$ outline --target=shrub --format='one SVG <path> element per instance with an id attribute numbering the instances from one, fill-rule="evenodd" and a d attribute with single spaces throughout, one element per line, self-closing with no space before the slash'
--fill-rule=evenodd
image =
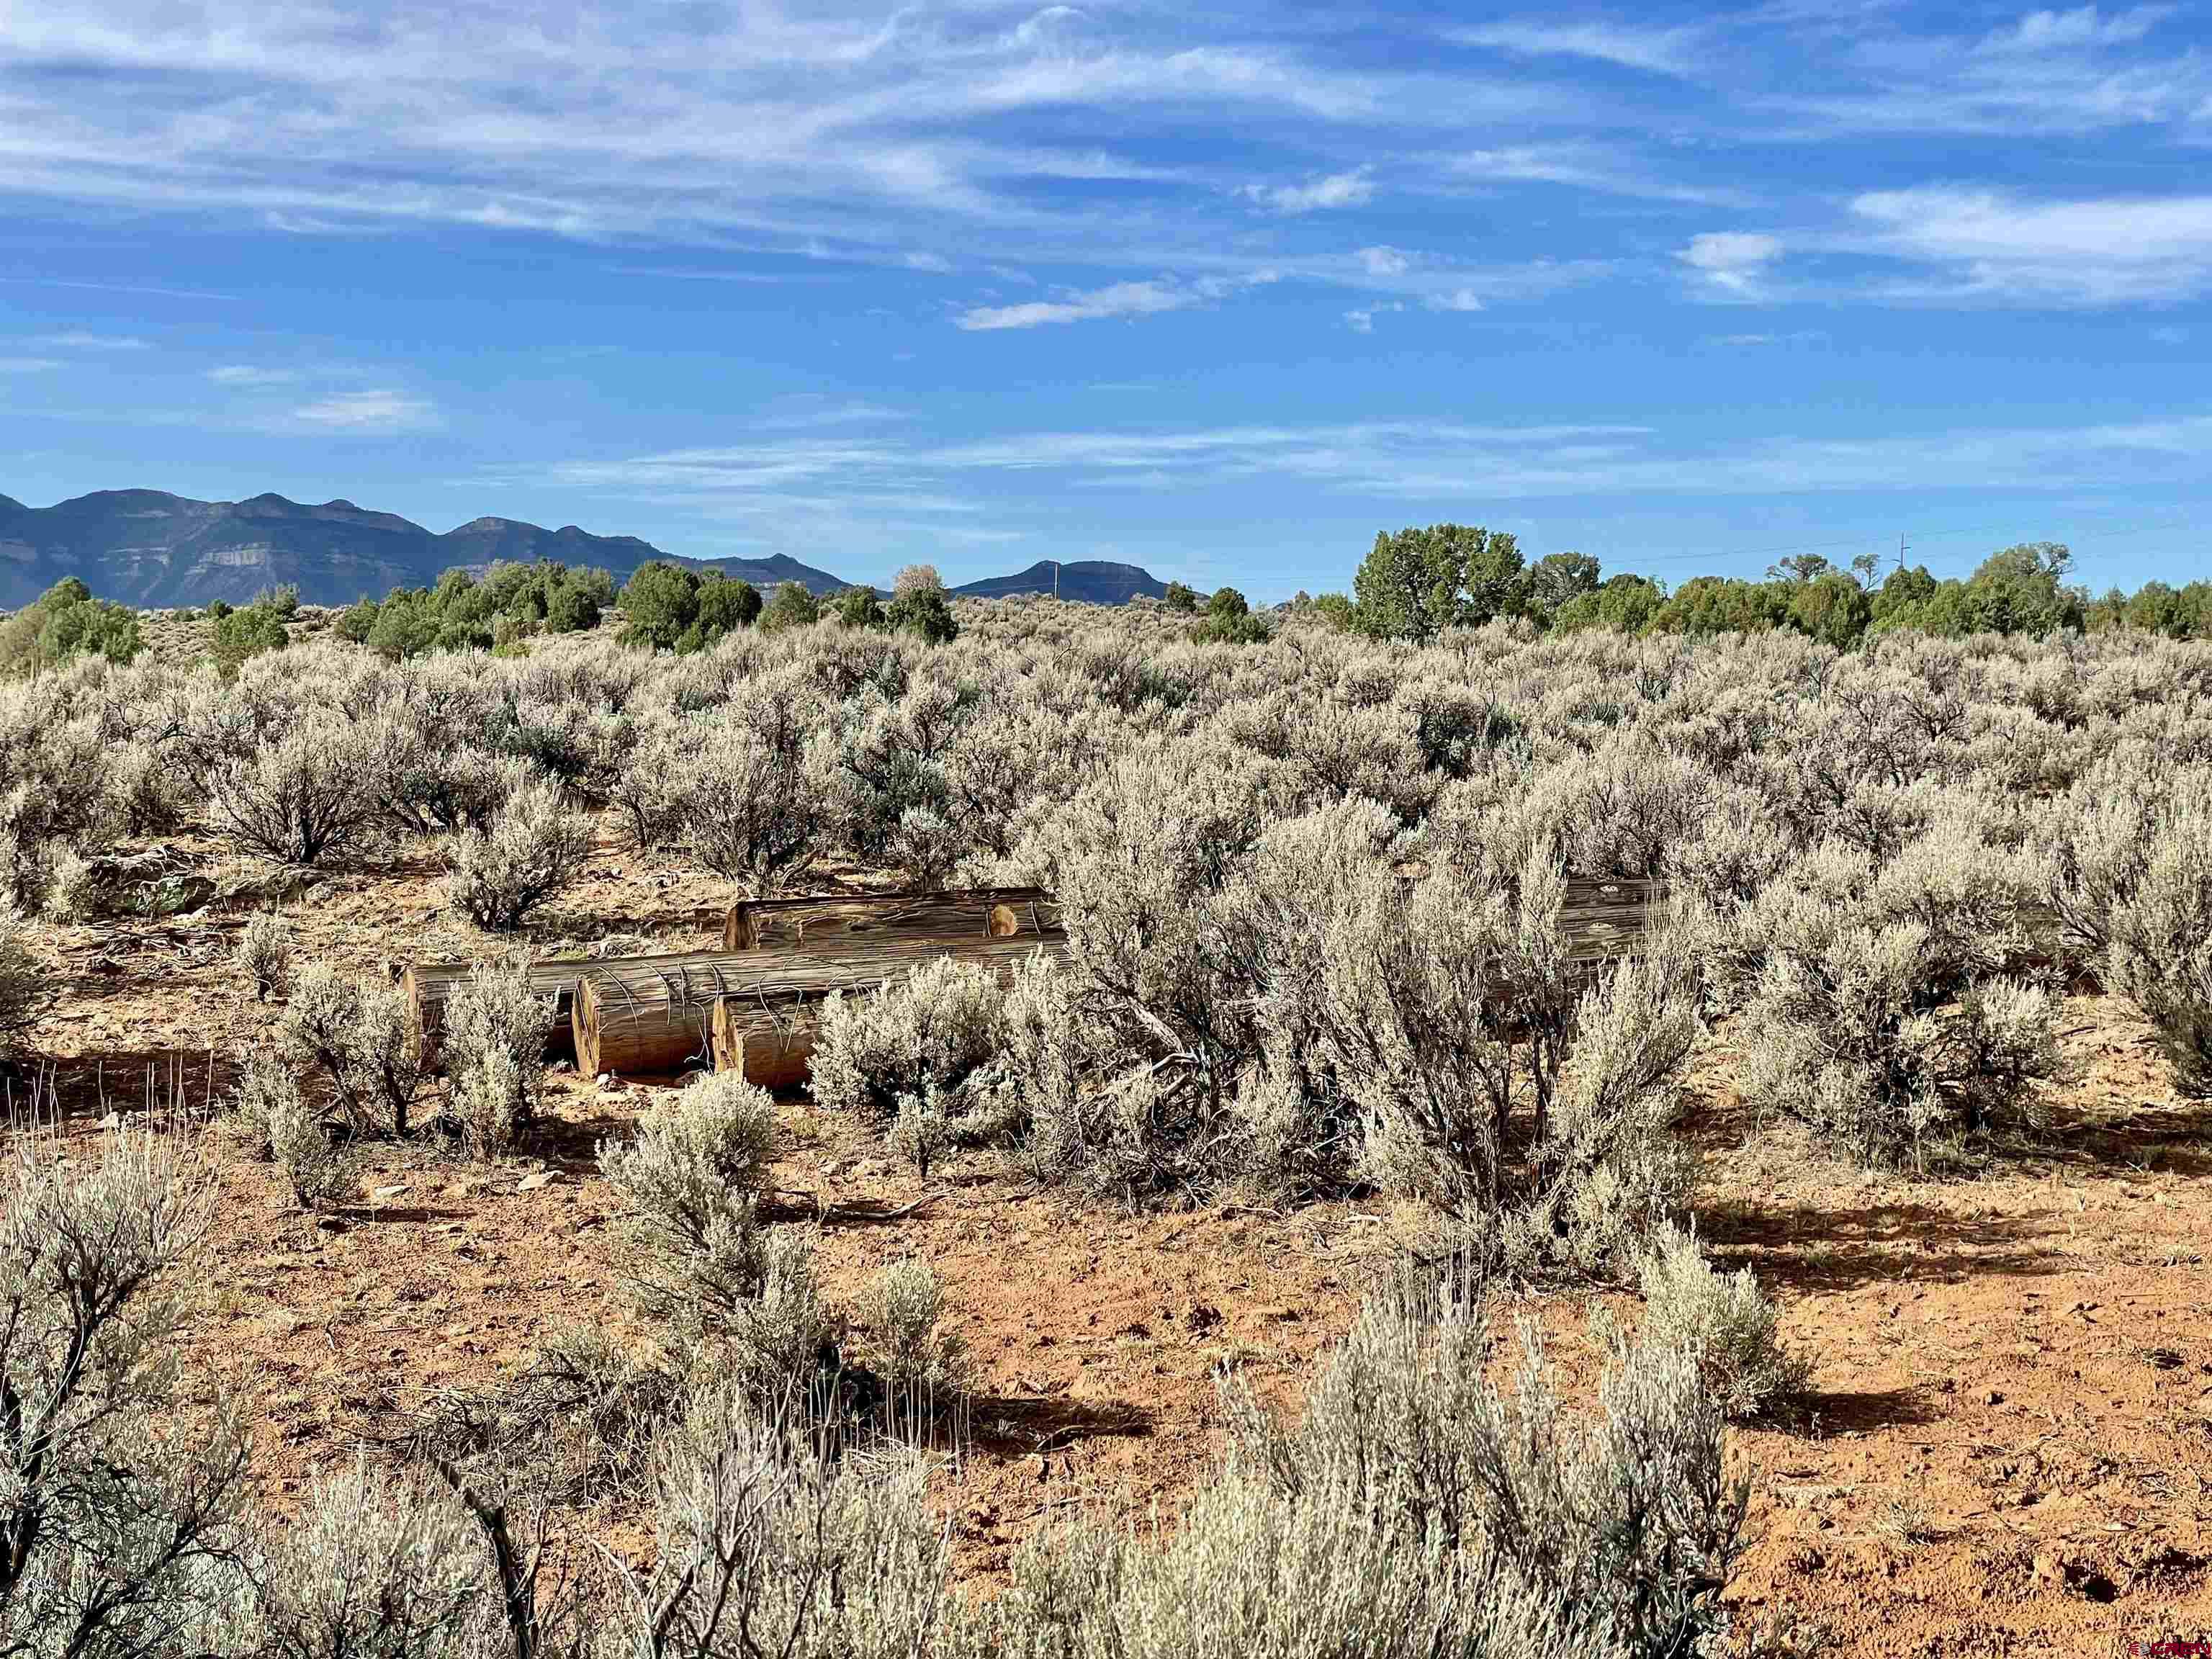
<path id="1" fill-rule="evenodd" d="M 1808 1123 L 1872 1160 L 1889 1160 L 1938 1152 L 2012 1127 L 2032 1127 L 2041 1115 L 2033 1085 L 2053 1074 L 2057 1060 L 2051 999 L 2040 988 L 2001 978 L 1978 982 L 1948 1000 L 1928 975 L 1927 933 L 1915 922 L 1868 925 L 1813 901 L 1789 906 L 1744 1015 L 1747 1095 Z"/>
<path id="2" fill-rule="evenodd" d="M 518 927 L 531 910 L 573 884 L 590 856 L 593 840 L 589 821 L 566 808 L 559 784 L 548 780 L 521 782 L 493 818 L 489 830 L 464 829 L 448 848 L 447 890 L 451 900 L 483 927 L 507 932 Z"/>
<path id="3" fill-rule="evenodd" d="M 1658 1234 L 1638 1263 L 1639 1286 L 1647 1308 L 1640 1338 L 1647 1346 L 1686 1349 L 1693 1355 L 1707 1386 L 1732 1420 L 1759 1417 L 1787 1406 L 1804 1388 L 1808 1370 L 1802 1359 L 1784 1350 L 1778 1334 L 1778 1313 L 1747 1267 L 1729 1277 L 1715 1270 L 1700 1249 L 1694 1232 L 1668 1228 Z"/>
<path id="4" fill-rule="evenodd" d="M 2175 780 L 2140 832 L 2140 852 L 2094 860 L 2107 870 L 2102 909 L 2106 918 L 2107 979 L 2112 989 L 2135 1002 L 2155 1027 L 2181 1093 L 2195 1098 L 2212 1097 L 2212 772 L 2194 770 Z M 2112 867 L 2124 859 L 2130 866 L 2124 875 Z"/>
<path id="5" fill-rule="evenodd" d="M 252 1052 L 243 1064 L 233 1105 L 240 1127 L 261 1154 L 283 1167 L 295 1200 L 302 1208 L 317 1209 L 357 1191 L 359 1164 L 351 1139 L 336 1137 L 324 1115 L 309 1105 L 290 1066 L 279 1059 Z"/>
<path id="6" fill-rule="evenodd" d="M 265 1001 L 273 995 L 281 999 L 289 986 L 292 952 L 289 925 L 277 913 L 264 911 L 251 916 L 241 933 L 237 949 L 238 968 L 252 986 L 257 1000 Z"/>
<path id="7" fill-rule="evenodd" d="M 668 1251 L 703 1251 L 725 1226 L 745 1231 L 753 1225 L 754 1204 L 764 1181 L 775 1134 L 773 1098 L 732 1072 L 706 1074 L 642 1113 L 632 1139 L 601 1146 L 601 1170 Z"/>
<path id="8" fill-rule="evenodd" d="M 911 969 L 903 981 L 888 981 L 872 994 L 833 994 L 823 1006 L 811 1066 L 811 1090 L 817 1102 L 832 1109 L 860 1114 L 880 1123 L 898 1116 L 908 1099 L 944 1109 L 956 1091 L 994 1057 L 997 1019 L 1006 995 L 989 964 L 941 956 Z"/>
<path id="9" fill-rule="evenodd" d="M 433 1659 L 471 1650 L 470 1637 L 489 1634 L 497 1599 L 473 1521 L 450 1493 L 417 1480 L 388 1477 L 358 1459 L 349 1470 L 315 1483 L 294 1523 L 281 1530 L 270 1528 L 252 1569 L 261 1651 L 280 1659 L 331 1659 L 343 1655 L 374 1655 L 380 1659 Z"/>
<path id="10" fill-rule="evenodd" d="M 380 811 L 380 758 L 367 734 L 356 723 L 331 711 L 317 709 L 247 756 L 217 763 L 205 780 L 215 823 L 243 846 L 283 863 L 312 866 L 358 848 L 369 836 Z"/>
<path id="11" fill-rule="evenodd" d="M 50 999 L 52 976 L 49 969 L 34 957 L 24 941 L 22 926 L 12 917 L 0 915 L 0 1058 L 9 1056 Z"/>
<path id="12" fill-rule="evenodd" d="M 438 1040 L 451 1085 L 451 1113 L 472 1152 L 493 1158 L 510 1151 L 536 1119 L 542 1095 L 545 1039 L 553 1021 L 555 1000 L 533 990 L 526 962 L 478 962 L 447 1001 Z"/>
<path id="13" fill-rule="evenodd" d="M 689 758 L 682 774 L 680 822 L 700 860 L 717 873 L 740 884 L 754 896 L 769 896 L 811 863 L 824 834 L 825 755 L 810 727 L 819 711 L 818 698 L 801 671 L 789 669 L 747 684 L 719 714 L 693 723 L 684 735 Z"/>
<path id="14" fill-rule="evenodd" d="M 15 1649 L 36 1655 L 198 1652 L 190 1632 L 238 1546 L 236 1522 L 246 1494 L 248 1437 L 241 1420 L 219 1396 L 212 1412 L 193 1409 L 175 1353 L 186 1316 L 176 1297 L 178 1271 L 207 1224 L 215 1189 L 204 1169 L 178 1158 L 154 1133 L 126 1127 L 67 1149 L 50 1129 L 18 1133 L 0 1158 L 0 1389 L 15 1444 L 0 1501 L 0 1624 Z"/>
<path id="15" fill-rule="evenodd" d="M 1295 1429 L 1268 1419 L 1236 1378 L 1224 1389 L 1232 1430 L 1230 1461 L 1188 1505 L 1173 1529 L 1064 1528 L 1039 1535 L 1017 1553 L 1010 1589 L 980 1611 L 992 1650 L 1112 1652 L 1139 1659 L 1226 1650 L 1273 1656 L 1352 1650 L 1391 1659 L 1438 1653 L 1544 1656 L 1592 1651 L 1687 1656 L 1719 1651 L 1729 1620 L 1720 1599 L 1741 1552 L 1745 1490 L 1723 1472 L 1723 1419 L 1686 1354 L 1644 1347 L 1614 1350 L 1595 1422 L 1578 1422 L 1560 1407 L 1532 1333 L 1515 1395 L 1503 1399 L 1486 1382 L 1484 1328 L 1463 1312 L 1375 1302 L 1323 1368 Z"/>
<path id="16" fill-rule="evenodd" d="M 335 1104 L 352 1133 L 380 1133 L 403 1138 L 410 1132 L 411 1110 L 419 1091 L 422 1072 L 420 1051 L 411 1010 L 398 986 L 385 978 L 345 978 L 328 962 L 317 961 L 299 973 L 274 1029 L 279 1054 L 293 1071 L 319 1071 L 330 1083 Z"/>
<path id="17" fill-rule="evenodd" d="M 872 1284 L 862 1303 L 859 1323 L 869 1340 L 875 1369 L 897 1411 L 921 1416 L 947 1410 L 957 1403 L 964 1384 L 965 1349 L 957 1335 L 944 1329 L 945 1300 L 942 1287 L 933 1270 L 925 1261 L 908 1257 L 888 1266 Z"/>

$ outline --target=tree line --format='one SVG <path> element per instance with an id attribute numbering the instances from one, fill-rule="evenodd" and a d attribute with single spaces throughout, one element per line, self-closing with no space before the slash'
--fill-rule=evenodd
<path id="1" fill-rule="evenodd" d="M 1789 629 L 1844 649 L 1875 635 L 1902 629 L 1952 637 L 1989 632 L 2032 635 L 2131 628 L 2185 640 L 2212 637 L 2212 583 L 2196 581 L 2179 588 L 2154 580 L 2130 594 L 2115 587 L 2100 598 L 2066 580 L 2074 562 L 2064 544 L 2023 543 L 1992 553 L 1966 578 L 1938 579 L 1922 566 L 1893 568 L 1884 576 L 1873 554 L 1841 567 L 1814 553 L 1782 559 L 1760 580 L 1708 575 L 1692 578 L 1672 589 L 1656 578 L 1625 571 L 1605 579 L 1595 556 L 1564 551 L 1527 562 L 1511 533 L 1448 523 L 1381 533 L 1355 574 L 1352 594 L 1299 595 L 1292 609 L 1310 608 L 1341 627 L 1382 638 L 1427 641 L 1448 628 L 1479 625 L 1498 617 L 1524 618 L 1547 633 L 1601 628 L 1627 635 L 1666 634 L 1694 636 Z"/>

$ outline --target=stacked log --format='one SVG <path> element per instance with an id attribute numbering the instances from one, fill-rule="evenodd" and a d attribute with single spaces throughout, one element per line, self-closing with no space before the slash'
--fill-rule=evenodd
<path id="1" fill-rule="evenodd" d="M 717 1005 L 726 1006 L 719 1024 L 726 1030 L 748 1035 L 768 1024 L 809 1033 L 805 1052 L 811 1053 L 811 1030 L 820 1005 L 833 993 L 867 990 L 943 955 L 985 962 L 1004 975 L 1038 948 L 1058 949 L 1057 942 L 1018 934 L 949 946 L 940 939 L 915 935 L 886 937 L 866 955 L 803 950 L 698 952 L 587 963 L 579 981 L 573 1023 L 579 1068 L 588 1074 L 670 1075 L 716 1061 Z"/>
<path id="2" fill-rule="evenodd" d="M 797 948 L 823 955 L 871 956 L 889 941 L 917 938 L 940 941 L 950 951 L 989 938 L 1027 938 L 1036 943 L 1062 937 L 1059 904 L 1050 891 L 1033 886 L 820 896 L 736 902 L 725 917 L 723 948 L 730 951 Z"/>
<path id="3" fill-rule="evenodd" d="M 425 1066 L 434 1066 L 438 1036 L 442 1025 L 445 1006 L 455 990 L 471 976 L 474 963 L 422 962 L 408 966 L 400 978 L 401 991 L 412 1009 Z M 547 1059 L 574 1059 L 572 1018 L 577 982 L 581 973 L 594 964 L 580 959 L 550 959 L 533 963 L 529 969 L 532 990 L 554 999 L 556 1012 L 545 1044 Z"/>

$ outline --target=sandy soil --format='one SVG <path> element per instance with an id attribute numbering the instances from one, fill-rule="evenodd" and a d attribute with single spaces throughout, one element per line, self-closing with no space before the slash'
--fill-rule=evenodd
<path id="1" fill-rule="evenodd" d="M 1830 1160 L 1790 1127 L 1759 1124 L 1735 1093 L 1725 1031 L 1699 1064 L 1692 1124 L 1707 1157 L 1700 1230 L 1725 1264 L 1749 1266 L 1784 1305 L 1786 1336 L 1811 1358 L 1814 1393 L 1802 1422 L 1740 1434 L 1737 1449 L 1756 1474 L 1753 1546 L 1730 1595 L 1749 1617 L 1848 1654 L 2123 1653 L 2128 1643 L 2212 1632 L 2212 1111 L 2178 1102 L 2147 1030 L 2120 1004 L 2074 998 L 2062 1024 L 2069 1066 L 2050 1143 L 1963 1179 L 1869 1175 Z M 779 1182 L 850 1205 L 943 1196 L 904 1218 L 832 1226 L 818 1240 L 823 1282 L 837 1295 L 902 1255 L 921 1255 L 940 1272 L 979 1375 L 971 1447 L 941 1484 L 963 1572 L 988 1576 L 1023 1534 L 1077 1501 L 1170 1510 L 1219 1448 L 1212 1371 L 1233 1359 L 1287 1404 L 1351 1314 L 1364 1278 L 1418 1219 L 1380 1203 L 1132 1217 L 1081 1210 L 980 1158 L 920 1182 L 838 1119 L 792 1101 Z M 192 1285 L 191 1364 L 245 1391 L 272 1498 L 389 1433 L 440 1390 L 494 1382 L 562 1320 L 620 1320 L 617 1212 L 593 1164 L 599 1139 L 623 1133 L 659 1085 L 602 1086 L 565 1074 L 533 1156 L 499 1167 L 455 1162 L 425 1146 L 371 1148 L 360 1206 L 319 1220 L 294 1210 L 277 1176 L 216 1131 L 199 1138 L 222 1189 L 217 1222 Z M 105 1113 L 220 1092 L 268 1018 L 228 966 L 232 940 L 270 873 L 190 841 L 172 850 L 230 895 L 192 915 L 41 930 L 38 945 L 57 966 L 58 1001 L 32 1037 L 83 1133 Z M 286 900 L 302 947 L 357 969 L 485 948 L 441 907 L 429 858 L 325 877 Z M 720 921 L 711 880 L 608 844 L 591 874 L 532 930 L 539 942 L 635 934 L 681 947 L 711 942 Z M 1575 1297 L 1532 1304 L 1571 1370 L 1587 1376 L 1591 1355 Z"/>

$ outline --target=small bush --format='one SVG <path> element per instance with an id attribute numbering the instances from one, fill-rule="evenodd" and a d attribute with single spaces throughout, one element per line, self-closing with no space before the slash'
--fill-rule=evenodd
<path id="1" fill-rule="evenodd" d="M 368 736 L 352 721 L 331 711 L 316 711 L 289 731 L 244 756 L 217 762 L 206 780 L 215 823 L 242 846 L 282 862 L 312 866 L 361 848 L 370 837 L 381 812 L 379 757 Z"/>
<path id="2" fill-rule="evenodd" d="M 2176 781 L 2144 826 L 2136 866 L 2126 880 L 2112 884 L 2106 892 L 2106 974 L 2112 988 L 2136 1003 L 2155 1027 L 2180 1092 L 2192 1098 L 2212 1097 L 2212 772 L 2197 771 Z"/>
<path id="3" fill-rule="evenodd" d="M 294 1073 L 283 1063 L 252 1054 L 243 1069 L 236 1100 L 237 1115 L 246 1131 L 284 1170 L 295 1199 L 303 1208 L 319 1209 L 358 1191 L 358 1158 L 351 1145 L 336 1139 L 322 1115 L 308 1106 Z"/>
<path id="4" fill-rule="evenodd" d="M 32 953 L 24 941 L 22 926 L 14 919 L 0 914 L 0 1059 L 13 1054 L 20 1040 L 43 1010 L 51 995 L 52 973 Z"/>
<path id="5" fill-rule="evenodd" d="M 283 1659 L 327 1659 L 356 1654 L 383 1659 L 434 1659 L 470 1650 L 469 1638 L 496 1625 L 497 1591 L 489 1580 L 485 1549 L 471 1516 L 445 1489 L 383 1474 L 358 1460 L 349 1470 L 315 1483 L 295 1522 L 280 1531 L 271 1528 L 252 1569 L 263 1651 Z"/>
<path id="6" fill-rule="evenodd" d="M 296 1071 L 319 1071 L 331 1085 L 333 1100 L 352 1132 L 407 1136 L 422 1079 L 420 1048 L 410 1008 L 398 986 L 380 977 L 348 979 L 327 962 L 317 961 L 299 973 L 274 1028 L 278 1048 L 287 1065 Z"/>
<path id="7" fill-rule="evenodd" d="M 257 1001 L 283 996 L 289 982 L 292 952 L 290 927 L 282 916 L 273 912 L 258 912 L 250 918 L 240 936 L 236 955 L 240 969 L 254 988 Z"/>
<path id="8" fill-rule="evenodd" d="M 447 882 L 447 896 L 483 927 L 507 932 L 518 927 L 531 910 L 573 884 L 590 855 L 592 842 L 589 821 L 567 810 L 558 784 L 545 781 L 520 784 L 493 818 L 489 830 L 465 829 L 454 837 L 447 854 L 451 872 Z"/>
<path id="9" fill-rule="evenodd" d="M 1685 1348 L 1693 1354 L 1705 1382 L 1732 1420 L 1759 1417 L 1785 1407 L 1804 1389 L 1806 1365 L 1780 1346 L 1777 1310 L 1747 1267 L 1730 1276 L 1717 1273 L 1703 1254 L 1694 1233 L 1669 1227 L 1659 1233 L 1638 1264 L 1638 1277 L 1646 1310 L 1640 1338 L 1646 1346 Z"/>
<path id="10" fill-rule="evenodd" d="M 716 1073 L 702 1077 L 641 1114 L 633 1139 L 601 1146 L 601 1170 L 669 1249 L 706 1249 L 720 1224 L 750 1228 L 755 1200 L 763 1182 L 775 1135 L 774 1101 L 766 1091 L 745 1083 L 737 1073 Z"/>
<path id="11" fill-rule="evenodd" d="M 479 1157 L 496 1157 L 511 1150 L 536 1120 L 543 1087 L 544 1045 L 554 1016 L 555 1000 L 533 990 L 526 963 L 478 963 L 447 1000 L 438 1039 L 451 1084 L 451 1115 L 470 1147 Z"/>
<path id="12" fill-rule="evenodd" d="M 862 1301 L 858 1323 L 870 1341 L 872 1362 L 897 1412 L 930 1416 L 954 1407 L 963 1388 L 965 1356 L 959 1337 L 944 1328 L 945 1301 L 942 1287 L 933 1270 L 924 1261 L 909 1257 L 890 1265 L 877 1278 Z"/>
<path id="13" fill-rule="evenodd" d="M 889 981 L 872 993 L 831 996 L 823 1007 L 811 1066 L 811 1090 L 817 1103 L 882 1122 L 897 1117 L 908 1099 L 944 1110 L 962 1084 L 995 1057 L 998 1020 L 1006 994 L 989 964 L 942 957 L 915 967 L 902 981 Z"/>

